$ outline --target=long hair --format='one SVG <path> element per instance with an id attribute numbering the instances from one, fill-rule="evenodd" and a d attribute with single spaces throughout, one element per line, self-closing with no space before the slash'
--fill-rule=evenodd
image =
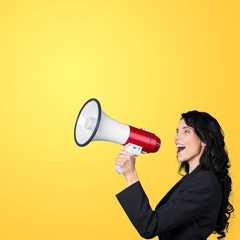
<path id="1" fill-rule="evenodd" d="M 200 167 L 203 169 L 210 170 L 214 171 L 217 176 L 222 187 L 223 196 L 220 211 L 214 232 L 219 234 L 218 239 L 223 239 L 226 235 L 225 233 L 228 229 L 229 225 L 228 221 L 234 209 L 229 200 L 229 196 L 232 189 L 232 181 L 228 171 L 230 164 L 228 153 L 225 147 L 224 134 L 217 120 L 209 114 L 205 112 L 191 111 L 182 114 L 182 119 L 184 119 L 186 124 L 194 129 L 199 138 L 206 144 L 204 151 L 200 159 Z M 180 166 L 179 171 L 184 170 L 187 174 L 189 171 L 189 166 L 187 162 L 182 162 Z"/>

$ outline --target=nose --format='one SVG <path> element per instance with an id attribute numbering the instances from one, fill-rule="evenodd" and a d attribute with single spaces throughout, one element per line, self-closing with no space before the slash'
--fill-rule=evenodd
<path id="1" fill-rule="evenodd" d="M 175 142 L 177 142 L 180 138 L 179 133 L 176 133 L 174 137 Z"/>

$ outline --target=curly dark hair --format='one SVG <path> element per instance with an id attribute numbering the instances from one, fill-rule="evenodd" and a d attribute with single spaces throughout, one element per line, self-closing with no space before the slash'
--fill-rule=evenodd
<path id="1" fill-rule="evenodd" d="M 213 170 L 217 176 L 222 187 L 223 195 L 222 203 L 219 214 L 217 222 L 215 228 L 213 232 L 219 234 L 218 239 L 222 239 L 226 236 L 226 232 L 229 226 L 229 219 L 234 209 L 232 205 L 229 201 L 229 196 L 232 189 L 232 181 L 228 171 L 230 164 L 228 153 L 225 147 L 224 134 L 217 120 L 209 114 L 205 112 L 200 112 L 195 110 L 182 114 L 181 119 L 184 119 L 186 124 L 194 129 L 199 138 L 205 143 L 206 143 L 206 147 L 201 157 L 200 162 L 200 168 L 208 170 Z M 183 162 L 180 166 L 179 171 L 184 170 L 187 174 L 189 171 L 189 166 L 187 162 Z"/>

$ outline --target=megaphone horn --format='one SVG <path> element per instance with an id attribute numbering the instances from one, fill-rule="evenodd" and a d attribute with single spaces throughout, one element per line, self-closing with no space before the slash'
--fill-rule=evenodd
<path id="1" fill-rule="evenodd" d="M 161 142 L 159 138 L 154 134 L 143 129 L 139 129 L 122 123 L 115 120 L 110 117 L 101 110 L 100 102 L 96 98 L 90 99 L 84 104 L 79 113 L 75 125 L 74 132 L 74 136 L 76 144 L 81 147 L 85 146 L 93 141 L 105 141 L 114 142 L 123 145 L 127 151 L 137 156 L 141 153 L 151 153 L 156 152 L 159 150 Z M 118 172 L 121 173 L 121 169 L 117 169 Z"/>

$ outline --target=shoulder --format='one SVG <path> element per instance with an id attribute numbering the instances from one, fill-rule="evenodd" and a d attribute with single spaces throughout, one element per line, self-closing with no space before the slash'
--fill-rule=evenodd
<path id="1" fill-rule="evenodd" d="M 187 186 L 189 189 L 189 187 L 196 188 L 204 190 L 210 189 L 214 190 L 214 189 L 219 191 L 221 187 L 220 188 L 220 183 L 216 175 L 213 171 L 209 170 L 205 170 L 200 168 L 201 167 L 197 167 L 193 172 L 185 176 L 183 180 L 183 187 L 184 185 Z"/>

